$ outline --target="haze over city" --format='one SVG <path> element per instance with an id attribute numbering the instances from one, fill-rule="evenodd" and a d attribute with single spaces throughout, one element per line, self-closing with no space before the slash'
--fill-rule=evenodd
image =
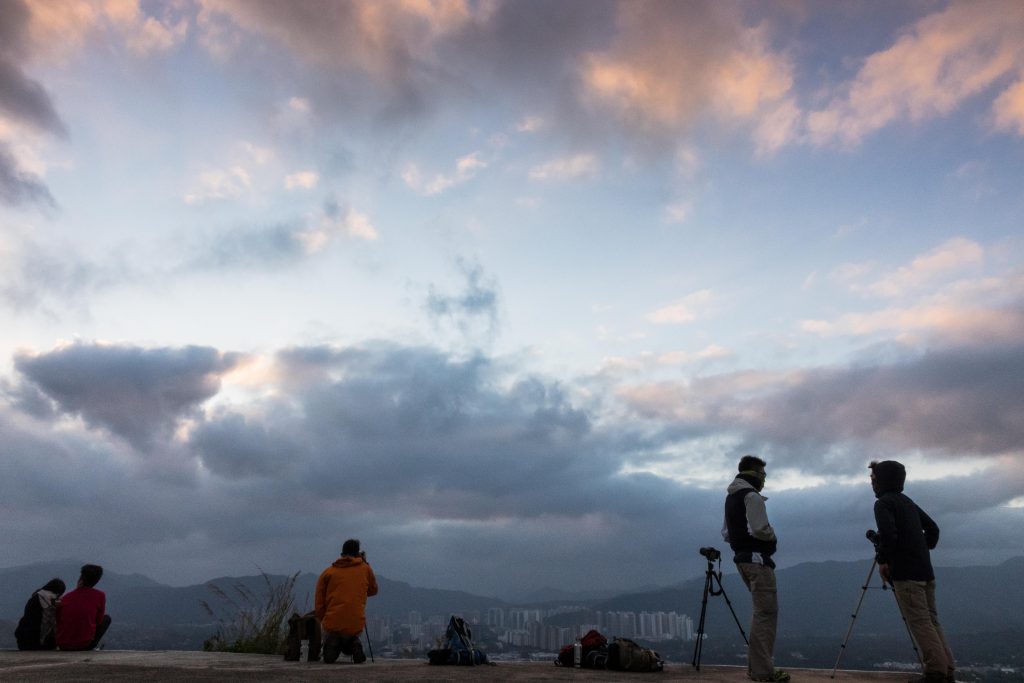
<path id="1" fill-rule="evenodd" d="M 767 508 L 779 537 L 778 565 L 872 557 L 863 531 L 873 525 L 868 461 L 897 458 L 908 467 L 907 491 L 943 528 L 935 565 L 993 564 L 1020 553 L 1024 520 L 1024 175 L 1024 2 L 1006 1 L 896 3 L 402 0 L 379 1 L 174 0 L 0 1 L 0 522 L 6 566 L 71 557 L 180 586 L 224 575 L 318 571 L 336 557 L 344 538 L 359 537 L 377 573 L 416 585 L 503 595 L 544 588 L 615 590 L 679 582 L 703 571 L 699 546 L 720 546 L 723 496 L 741 454 L 756 453 L 768 461 Z"/>

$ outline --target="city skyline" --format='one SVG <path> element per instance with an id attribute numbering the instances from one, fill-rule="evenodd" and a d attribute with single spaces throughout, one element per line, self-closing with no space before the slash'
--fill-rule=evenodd
<path id="1" fill-rule="evenodd" d="M 359 537 L 378 573 L 417 585 L 496 594 L 510 587 L 602 590 L 673 584 L 702 572 L 701 545 L 721 547 L 722 499 L 741 455 L 754 452 L 768 461 L 767 512 L 779 535 L 778 565 L 870 557 L 864 532 L 873 522 L 867 462 L 892 458 L 908 465 L 907 491 L 943 528 L 935 565 L 993 564 L 1020 553 L 1024 508 L 1024 190 L 1024 4 L 1010 0 L 900 3 L 422 0 L 172 0 L 0 0 L 0 521 L 7 567 L 74 556 L 178 586 L 220 575 L 316 571 L 333 561 L 346 537 Z"/>

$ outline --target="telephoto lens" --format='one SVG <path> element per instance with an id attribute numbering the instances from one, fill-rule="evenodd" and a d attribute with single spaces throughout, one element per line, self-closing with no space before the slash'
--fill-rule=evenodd
<path id="1" fill-rule="evenodd" d="M 699 549 L 700 554 L 707 558 L 709 561 L 713 561 L 719 559 L 721 555 L 720 551 L 713 547 L 703 547 Z"/>

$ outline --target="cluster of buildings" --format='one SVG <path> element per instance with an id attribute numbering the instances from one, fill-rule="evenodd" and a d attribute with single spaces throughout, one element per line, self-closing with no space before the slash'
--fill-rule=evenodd
<path id="1" fill-rule="evenodd" d="M 673 612 L 596 611 L 570 607 L 550 609 L 492 607 L 483 612 L 471 612 L 459 614 L 472 626 L 475 641 L 492 652 L 513 651 L 527 651 L 556 652 L 594 628 L 610 639 L 615 636 L 653 643 L 672 640 L 689 641 L 694 639 L 693 621 L 689 616 Z M 404 623 L 395 618 L 367 616 L 367 632 L 381 651 L 393 653 L 397 656 L 417 655 L 441 645 L 450 615 L 424 615 L 414 611 L 409 613 Z"/>

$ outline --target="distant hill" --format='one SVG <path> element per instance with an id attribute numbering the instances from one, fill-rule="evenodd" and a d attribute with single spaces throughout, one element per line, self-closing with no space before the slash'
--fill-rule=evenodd
<path id="1" fill-rule="evenodd" d="M 209 587 L 212 583 L 234 598 L 239 599 L 238 586 L 258 596 L 266 594 L 266 580 L 264 576 L 218 577 L 204 584 L 176 587 L 164 585 L 138 574 L 124 575 L 106 569 L 99 588 L 106 592 L 108 609 L 119 628 L 111 628 L 107 641 L 110 648 L 194 649 L 201 646 L 203 639 L 212 635 L 216 628 L 215 619 L 201 606 L 204 601 L 219 614 L 226 614 L 228 609 Z M 418 611 L 421 615 L 484 612 L 488 607 L 509 606 L 501 600 L 452 590 L 419 588 L 377 575 L 381 593 L 368 602 L 367 615 L 385 617 L 405 621 L 411 611 Z M 53 577 L 62 578 L 70 589 L 74 587 L 82 562 L 65 560 L 0 569 L 0 647 L 14 647 L 13 629 L 31 593 Z M 312 610 L 317 574 L 303 573 L 297 579 L 294 592 L 296 609 L 300 611 Z M 274 583 L 284 580 L 285 576 L 269 576 Z"/>
<path id="2" fill-rule="evenodd" d="M 216 630 L 214 620 L 200 605 L 204 600 L 220 611 L 223 607 L 207 585 L 212 583 L 233 596 L 238 585 L 262 596 L 266 590 L 263 576 L 221 577 L 204 584 L 181 587 L 166 586 L 139 574 L 120 574 L 107 570 L 100 586 L 106 593 L 115 625 L 108 637 L 108 647 L 143 649 L 195 649 Z M 780 595 L 779 638 L 827 637 L 838 641 L 846 631 L 868 569 L 868 562 L 822 562 L 803 564 L 777 571 Z M 1024 556 L 993 566 L 938 569 L 938 598 L 940 614 L 948 633 L 975 634 L 1012 630 L 1024 632 Z M 380 594 L 368 602 L 368 614 L 404 622 L 413 610 L 423 615 L 485 614 L 488 607 L 510 607 L 509 602 L 459 591 L 421 588 L 379 576 Z M 72 587 L 82 562 L 67 560 L 0 569 L 0 647 L 13 647 L 13 629 L 31 592 L 56 575 Z M 611 598 L 578 599 L 567 595 L 557 604 L 578 606 L 581 610 L 622 611 L 673 611 L 689 614 L 696 624 L 700 610 L 704 577 L 667 588 L 621 595 Z M 855 627 L 859 634 L 905 635 L 891 592 L 873 588 L 867 593 Z M 736 626 L 723 597 L 709 597 L 707 632 L 714 639 L 739 638 Z M 722 563 L 726 572 L 723 584 L 744 630 L 749 622 L 749 598 L 731 563 Z M 299 575 L 295 588 L 296 606 L 301 611 L 312 608 L 316 575 L 309 573 Z M 872 584 L 880 586 L 876 572 Z M 539 597 L 557 597 L 550 593 Z"/>
<path id="3" fill-rule="evenodd" d="M 982 633 L 1009 629 L 1024 630 L 1024 557 L 1017 557 L 995 566 L 937 568 L 937 601 L 941 619 L 947 632 L 962 633 Z M 802 564 L 777 571 L 780 605 L 779 634 L 797 637 L 846 632 L 871 562 L 827 562 Z M 700 611 L 704 580 L 700 578 L 672 587 L 644 593 L 624 595 L 587 605 L 596 610 L 674 611 L 687 613 L 697 621 Z M 891 590 L 883 591 L 876 571 L 857 618 L 857 632 L 881 634 L 903 633 L 904 629 Z M 750 615 L 750 599 L 734 567 L 723 561 L 724 576 L 722 584 L 741 623 L 746 630 Z M 706 632 L 715 635 L 731 634 L 738 631 L 723 597 L 709 597 Z"/>

